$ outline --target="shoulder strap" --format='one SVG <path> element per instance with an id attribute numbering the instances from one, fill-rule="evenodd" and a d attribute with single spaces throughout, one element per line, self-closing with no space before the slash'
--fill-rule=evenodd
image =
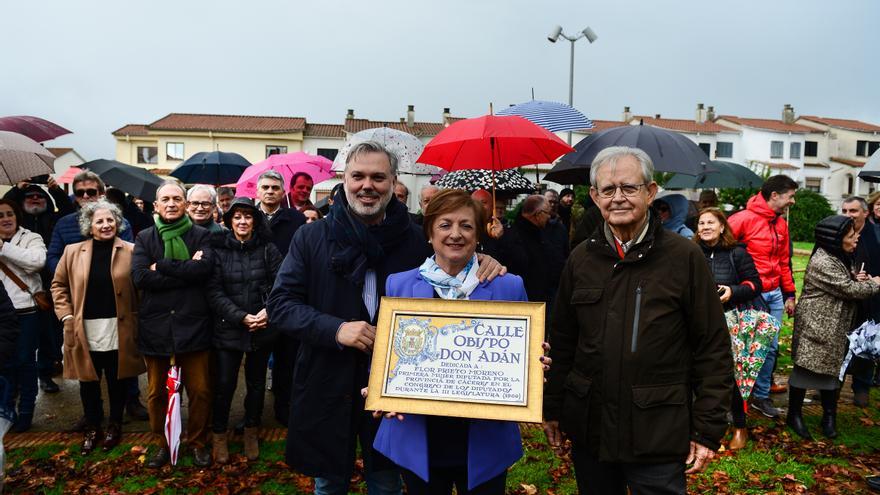
<path id="1" fill-rule="evenodd" d="M 734 280 L 736 281 L 736 285 L 740 285 L 740 282 L 736 264 L 734 260 L 734 256 L 733 253 L 736 248 L 734 247 L 728 251 L 729 259 L 731 267 L 733 271 Z"/>
<path id="2" fill-rule="evenodd" d="M 0 260 L 0 269 L 8 277 L 22 290 L 26 292 L 30 293 L 29 287 L 4 263 Z"/>

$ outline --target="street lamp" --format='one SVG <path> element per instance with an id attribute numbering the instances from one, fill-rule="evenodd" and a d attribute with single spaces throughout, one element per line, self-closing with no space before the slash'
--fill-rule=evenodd
<path id="1" fill-rule="evenodd" d="M 574 51 L 575 43 L 578 39 L 585 38 L 592 44 L 598 38 L 594 31 L 589 27 L 587 27 L 574 36 L 569 36 L 563 33 L 562 27 L 557 25 L 553 29 L 547 38 L 551 43 L 555 43 L 560 36 L 571 42 L 570 59 L 570 72 L 569 97 L 568 104 L 573 107 L 573 91 L 574 69 Z M 571 145 L 572 134 L 569 130 L 568 137 L 568 144 Z"/>

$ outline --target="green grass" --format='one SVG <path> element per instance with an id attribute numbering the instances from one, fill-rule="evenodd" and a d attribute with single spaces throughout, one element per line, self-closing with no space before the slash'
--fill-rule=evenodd
<path id="1" fill-rule="evenodd" d="M 805 250 L 812 251 L 814 244 L 815 243 L 809 242 L 802 242 L 798 241 L 800 242 L 794 242 L 793 244 L 795 249 L 801 249 Z"/>

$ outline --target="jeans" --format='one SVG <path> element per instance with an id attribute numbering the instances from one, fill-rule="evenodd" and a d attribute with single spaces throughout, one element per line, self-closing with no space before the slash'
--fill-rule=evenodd
<path id="1" fill-rule="evenodd" d="M 39 345 L 41 331 L 46 319 L 44 313 L 37 311 L 33 313 L 18 315 L 20 330 L 16 343 L 15 355 L 11 362 L 3 366 L 2 373 L 8 382 L 11 392 L 5 405 L 12 410 L 16 410 L 16 397 L 18 398 L 17 411 L 19 415 L 33 415 L 38 391 L 37 379 L 38 375 L 36 356 L 36 351 Z"/>
<path id="2" fill-rule="evenodd" d="M 390 470 L 376 471 L 365 473 L 365 477 L 369 495 L 400 495 L 402 492 L 402 484 L 400 472 L 395 469 Z M 315 495 L 347 495 L 350 481 L 348 478 L 334 477 L 332 478 L 315 478 Z"/>
<path id="3" fill-rule="evenodd" d="M 586 495 L 625 495 L 628 487 L 632 495 L 686 495 L 687 491 L 684 462 L 661 463 L 657 464 L 647 463 L 624 463 L 602 462 L 588 453 L 585 446 L 574 444 L 573 449 L 573 461 L 579 493 Z"/>
<path id="4" fill-rule="evenodd" d="M 245 374 L 246 394 L 244 402 L 245 410 L 245 427 L 255 427 L 260 425 L 265 395 L 267 362 L 270 350 L 264 349 L 248 352 L 224 350 L 214 350 L 216 376 L 214 387 L 212 430 L 215 433 L 225 433 L 228 429 L 228 424 L 231 405 L 236 389 L 240 365 L 243 357 L 245 358 Z"/>
<path id="5" fill-rule="evenodd" d="M 122 423 L 126 394 L 126 381 L 118 378 L 118 366 L 119 354 L 117 350 L 102 352 L 90 352 L 90 356 L 99 381 L 80 381 L 80 395 L 86 420 L 90 427 L 100 428 L 104 413 L 100 387 L 102 373 L 106 379 L 110 407 L 110 422 L 118 425 Z"/>
<path id="6" fill-rule="evenodd" d="M 752 396 L 759 399 L 764 399 L 768 398 L 773 377 L 773 373 L 778 352 L 778 331 L 773 340 L 770 349 L 760 370 L 752 392 Z M 770 309 L 770 314 L 777 319 L 781 326 L 784 307 L 783 293 L 779 287 L 771 291 L 762 293 L 762 297 Z"/>
<path id="7" fill-rule="evenodd" d="M 38 364 L 38 373 L 41 378 L 52 378 L 55 366 L 55 362 L 60 362 L 62 359 L 61 347 L 62 349 L 62 327 L 59 321 L 54 318 L 46 318 L 46 321 L 41 330 L 37 356 Z"/>

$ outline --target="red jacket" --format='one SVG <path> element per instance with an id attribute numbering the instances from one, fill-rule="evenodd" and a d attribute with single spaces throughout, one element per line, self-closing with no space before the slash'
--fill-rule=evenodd
<path id="1" fill-rule="evenodd" d="M 751 255 L 761 279 L 763 291 L 768 292 L 780 287 L 786 297 L 794 297 L 796 291 L 791 270 L 789 232 L 786 220 L 771 209 L 760 193 L 749 199 L 746 209 L 731 216 L 728 220 L 735 238 L 746 245 L 747 252 Z"/>

